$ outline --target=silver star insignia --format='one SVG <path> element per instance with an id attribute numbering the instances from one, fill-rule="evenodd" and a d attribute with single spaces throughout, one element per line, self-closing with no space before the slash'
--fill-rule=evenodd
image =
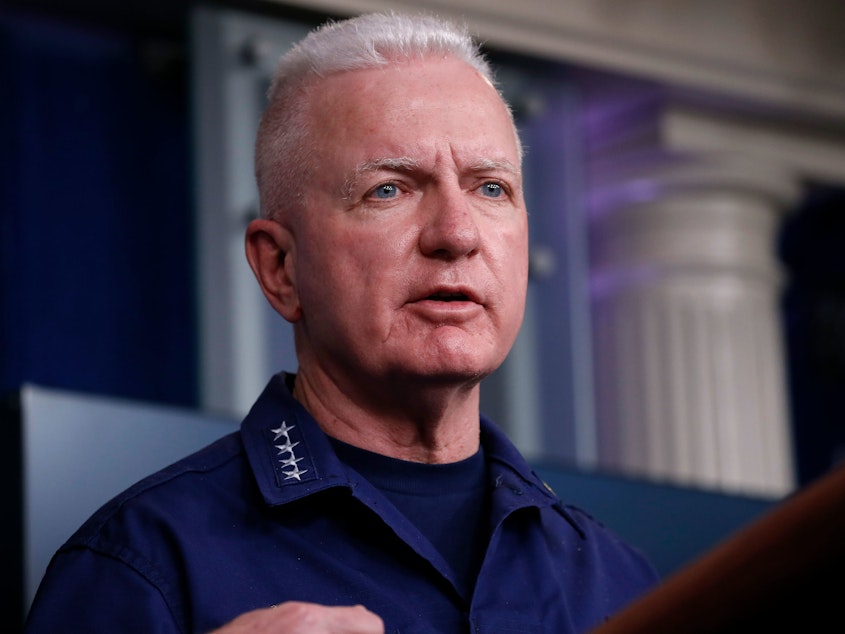
<path id="1" fill-rule="evenodd" d="M 279 451 L 279 455 L 281 455 L 288 452 L 292 453 L 293 448 L 301 443 L 295 442 L 291 443 L 289 439 L 284 445 L 274 445 Z"/>
<path id="2" fill-rule="evenodd" d="M 298 471 L 297 463 L 301 461 L 304 458 L 297 458 L 292 453 L 289 458 L 280 460 L 279 461 L 283 468 L 286 467 L 293 466 Z"/>
<path id="3" fill-rule="evenodd" d="M 279 428 L 269 430 L 275 435 L 273 440 L 275 441 L 283 436 L 287 436 L 289 431 L 295 428 L 295 425 L 287 426 L 286 421 L 282 421 L 282 423 Z"/>
<path id="4" fill-rule="evenodd" d="M 286 476 L 286 480 L 292 479 L 296 479 L 297 481 L 301 481 L 301 475 L 307 473 L 309 470 L 301 470 L 297 468 L 290 472 L 283 472 Z"/>

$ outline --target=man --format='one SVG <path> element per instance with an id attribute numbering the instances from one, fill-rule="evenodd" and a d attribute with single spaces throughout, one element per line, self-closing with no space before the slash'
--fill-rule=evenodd
<path id="1" fill-rule="evenodd" d="M 655 582 L 649 564 L 584 513 L 564 505 L 546 489 L 503 435 L 479 414 L 479 382 L 503 361 L 520 328 L 527 282 L 527 216 L 523 200 L 520 147 L 510 113 L 490 81 L 490 71 L 465 33 L 432 18 L 373 15 L 332 25 L 312 34 L 281 61 L 258 134 L 256 161 L 263 216 L 247 229 L 246 255 L 269 302 L 294 328 L 299 368 L 297 374 L 274 377 L 245 420 L 240 431 L 137 485 L 98 512 L 57 554 L 40 589 L 27 626 L 31 632 L 285 632 L 575 632 L 595 626 Z"/>

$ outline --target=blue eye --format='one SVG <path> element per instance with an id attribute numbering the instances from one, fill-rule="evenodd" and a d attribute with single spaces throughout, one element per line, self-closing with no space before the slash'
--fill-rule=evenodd
<path id="1" fill-rule="evenodd" d="M 503 189 L 501 185 L 497 183 L 493 182 L 487 182 L 482 185 L 480 189 L 482 195 L 486 197 L 497 198 L 503 196 Z"/>
<path id="2" fill-rule="evenodd" d="M 387 183 L 380 185 L 373 190 L 372 195 L 374 198 L 381 199 L 389 199 L 395 197 L 398 193 L 398 189 L 395 185 Z"/>

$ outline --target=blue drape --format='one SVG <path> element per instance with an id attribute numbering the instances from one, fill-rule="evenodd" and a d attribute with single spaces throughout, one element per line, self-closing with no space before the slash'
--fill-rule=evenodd
<path id="1" fill-rule="evenodd" d="M 0 389 L 10 390 L 27 381 L 50 386 L 187 405 L 196 404 L 195 311 L 186 74 L 184 65 L 163 64 L 155 44 L 133 33 L 51 22 L 47 19 L 0 14 L 0 315 Z"/>

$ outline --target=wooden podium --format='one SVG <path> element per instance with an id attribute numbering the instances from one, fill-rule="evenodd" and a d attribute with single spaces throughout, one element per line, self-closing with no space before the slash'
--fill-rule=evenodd
<path id="1" fill-rule="evenodd" d="M 735 534 L 665 580 L 662 584 L 596 629 L 593 634 L 744 632 L 845 632 L 845 466 L 841 466 L 787 499 L 761 518 Z"/>

